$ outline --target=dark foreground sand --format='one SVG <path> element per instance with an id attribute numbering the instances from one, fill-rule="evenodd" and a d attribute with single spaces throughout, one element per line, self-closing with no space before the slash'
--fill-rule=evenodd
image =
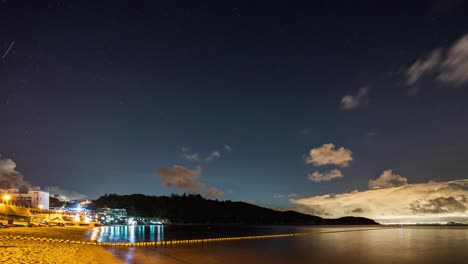
<path id="1" fill-rule="evenodd" d="M 38 228 L 18 227 L 14 228 L 0 229 L 0 263 L 9 263 L 13 264 L 20 263 L 42 263 L 46 264 L 65 263 L 84 263 L 101 264 L 122 263 L 122 261 L 115 257 L 111 252 L 100 246 L 93 245 L 73 244 L 60 242 L 5 238 L 4 236 L 48 238 L 61 240 L 86 241 L 90 241 L 86 234 L 89 230 L 82 228 L 58 227 L 44 227 Z"/>

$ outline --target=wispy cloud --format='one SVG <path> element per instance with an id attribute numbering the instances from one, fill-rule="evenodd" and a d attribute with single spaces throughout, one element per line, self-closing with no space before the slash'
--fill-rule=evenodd
<path id="1" fill-rule="evenodd" d="M 338 169 L 334 169 L 330 171 L 325 173 L 321 173 L 317 171 L 314 172 L 308 176 L 309 180 L 316 182 L 330 181 L 331 180 L 337 178 L 342 178 L 343 176 L 342 172 Z"/>
<path id="2" fill-rule="evenodd" d="M 205 158 L 205 161 L 209 162 L 213 160 L 221 157 L 221 152 L 217 150 L 213 150 L 208 157 Z"/>
<path id="3" fill-rule="evenodd" d="M 277 199 L 288 198 L 298 198 L 303 196 L 304 195 L 294 194 L 296 193 L 292 193 L 290 194 L 275 194 L 274 193 L 273 198 Z"/>
<path id="4" fill-rule="evenodd" d="M 346 94 L 348 95 L 346 95 L 341 99 L 340 106 L 342 110 L 349 110 L 347 111 L 353 110 L 369 102 L 369 88 L 366 86 L 360 88 L 355 95 Z"/>
<path id="5" fill-rule="evenodd" d="M 194 162 L 210 162 L 220 158 L 227 154 L 232 152 L 232 148 L 229 144 L 224 144 L 221 148 L 212 150 L 209 155 L 205 156 L 191 150 L 190 148 L 186 147 L 182 147 L 180 157 L 183 159 Z"/>
<path id="6" fill-rule="evenodd" d="M 410 67 L 405 70 L 406 84 L 410 89 L 410 93 L 417 93 L 418 89 L 417 82 L 423 78 L 429 76 L 441 83 L 453 86 L 460 86 L 468 82 L 468 33 L 458 40 L 451 46 L 448 48 L 441 48 L 435 49 L 424 56 L 415 61 Z"/>
<path id="7" fill-rule="evenodd" d="M 440 65 L 442 61 L 442 53 L 441 49 L 437 49 L 432 51 L 427 55 L 419 59 L 410 66 L 405 72 L 407 77 L 406 84 L 409 85 L 414 85 L 420 78 L 429 73 L 437 69 Z"/>
<path id="8" fill-rule="evenodd" d="M 223 145 L 225 150 L 228 152 L 232 152 L 232 147 L 230 145 L 226 144 Z"/>
<path id="9" fill-rule="evenodd" d="M 348 149 L 342 147 L 338 149 L 335 149 L 335 145 L 331 143 L 327 144 L 323 144 L 321 147 L 315 148 L 310 149 L 310 154 L 306 159 L 307 164 L 312 164 L 316 166 L 329 165 L 336 165 L 341 167 L 345 167 L 349 166 L 349 162 L 353 160 L 352 156 L 352 152 Z"/>
<path id="10" fill-rule="evenodd" d="M 452 84 L 457 86 L 468 82 L 468 34 L 467 34 L 456 42 L 448 51 L 443 62 L 440 67 L 440 72 L 437 77 L 438 80 L 442 82 Z"/>
<path id="11" fill-rule="evenodd" d="M 214 187 L 211 187 L 206 190 L 206 196 L 209 198 L 215 198 L 219 197 L 224 196 L 225 192 Z"/>
<path id="12" fill-rule="evenodd" d="M 44 190 L 49 192 L 50 194 L 51 195 L 56 197 L 63 201 L 77 200 L 81 200 L 86 198 L 87 196 L 85 195 L 72 190 L 63 189 L 58 186 L 49 186 L 44 188 Z"/>
<path id="13" fill-rule="evenodd" d="M 189 161 L 199 161 L 200 159 L 199 154 L 191 151 L 190 149 L 186 147 L 182 147 L 181 150 L 181 158 L 182 158 Z"/>

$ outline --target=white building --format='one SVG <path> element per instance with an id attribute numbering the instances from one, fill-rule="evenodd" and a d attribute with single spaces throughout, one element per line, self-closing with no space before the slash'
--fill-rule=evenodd
<path id="1" fill-rule="evenodd" d="M 28 190 L 26 194 L 26 192 L 19 192 L 18 189 L 10 189 L 1 191 L 3 196 L 7 194 L 11 197 L 10 201 L 8 203 L 13 205 L 34 208 L 49 209 L 49 193 L 37 190 Z"/>

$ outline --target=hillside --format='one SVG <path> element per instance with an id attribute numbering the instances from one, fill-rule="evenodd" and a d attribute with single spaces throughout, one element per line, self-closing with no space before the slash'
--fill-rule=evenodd
<path id="1" fill-rule="evenodd" d="M 97 208 L 107 207 L 112 208 L 125 208 L 129 215 L 145 217 L 157 217 L 170 219 L 173 223 L 192 224 L 273 224 L 281 225 L 286 224 L 309 225 L 344 225 L 348 224 L 359 225 L 372 225 L 377 223 L 370 219 L 357 217 L 347 217 L 336 219 L 324 219 L 320 217 L 300 213 L 293 211 L 277 211 L 243 202 L 222 201 L 205 199 L 199 195 L 185 195 L 159 196 L 149 196 L 138 194 L 128 195 L 106 194 L 93 202 L 92 207 Z"/>

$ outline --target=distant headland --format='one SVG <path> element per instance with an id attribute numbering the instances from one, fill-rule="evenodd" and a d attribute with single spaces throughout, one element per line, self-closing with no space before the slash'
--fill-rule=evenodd
<path id="1" fill-rule="evenodd" d="M 372 219 L 360 217 L 353 217 L 349 216 L 336 219 L 326 219 L 316 216 L 301 213 L 293 211 L 278 211 L 271 209 L 258 206 L 244 202 L 210 200 L 204 198 L 200 195 L 189 194 L 165 196 L 151 196 L 139 194 L 126 195 L 110 194 L 105 194 L 97 199 L 90 205 L 93 209 L 102 208 L 122 208 L 126 209 L 129 215 L 152 218 L 161 218 L 170 219 L 171 223 L 184 224 L 236 224 L 259 225 L 380 225 Z"/>

